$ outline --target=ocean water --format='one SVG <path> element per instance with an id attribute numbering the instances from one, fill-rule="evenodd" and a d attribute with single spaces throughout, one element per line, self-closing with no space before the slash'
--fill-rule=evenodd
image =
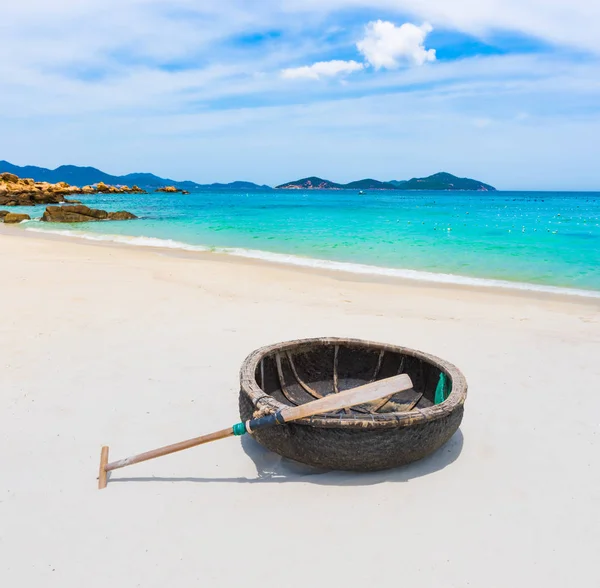
<path id="1" fill-rule="evenodd" d="M 374 191 L 363 194 L 353 191 L 278 191 L 243 193 L 221 191 L 193 193 L 189 195 L 156 193 L 145 195 L 95 195 L 79 197 L 86 205 L 111 210 L 130 210 L 141 218 L 135 221 L 80 223 L 70 225 L 29 222 L 22 226 L 28 230 L 60 231 L 64 234 L 143 245 L 202 250 L 212 250 L 294 264 L 435 281 L 465 283 L 546 290 L 567 289 L 572 293 L 600 295 L 600 193 L 477 192 L 398 192 Z M 43 206 L 27 210 L 34 217 L 42 216 Z"/>

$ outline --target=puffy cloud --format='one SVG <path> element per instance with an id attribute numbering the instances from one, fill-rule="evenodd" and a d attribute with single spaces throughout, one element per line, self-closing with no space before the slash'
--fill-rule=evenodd
<path id="1" fill-rule="evenodd" d="M 365 37 L 357 43 L 357 48 L 364 56 L 367 62 L 377 69 L 395 69 L 402 63 L 414 64 L 419 66 L 436 59 L 436 53 L 434 49 L 425 49 L 424 42 L 428 33 L 432 31 L 431 25 L 426 23 L 419 27 L 410 23 L 405 23 L 399 27 L 388 21 L 378 20 L 367 24 Z"/>
<path id="2" fill-rule="evenodd" d="M 409 23 L 397 26 L 387 21 L 378 20 L 366 24 L 364 38 L 356 44 L 357 49 L 364 57 L 367 64 L 372 66 L 376 69 L 394 69 L 399 67 L 402 63 L 420 66 L 429 61 L 435 61 L 436 53 L 434 49 L 428 49 L 424 47 L 425 38 L 432 29 L 431 25 L 427 23 L 420 26 Z M 356 61 L 333 60 L 314 63 L 314 65 L 283 69 L 281 73 L 282 77 L 289 79 L 317 79 L 351 73 L 363 69 L 365 65 Z"/>
<path id="3" fill-rule="evenodd" d="M 364 65 L 352 60 L 348 61 L 340 60 L 332 60 L 330 61 L 317 62 L 312 65 L 293 68 L 282 69 L 281 73 L 282 77 L 288 79 L 318 79 L 322 77 L 331 77 L 351 73 L 363 69 Z"/>

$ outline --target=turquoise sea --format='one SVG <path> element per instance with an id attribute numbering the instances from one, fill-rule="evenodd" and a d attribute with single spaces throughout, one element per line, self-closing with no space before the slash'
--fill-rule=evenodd
<path id="1" fill-rule="evenodd" d="M 189 195 L 155 193 L 144 195 L 94 195 L 80 197 L 84 204 L 109 210 L 130 210 L 141 218 L 136 221 L 52 225 L 33 221 L 22 225 L 29 230 L 50 230 L 88 238 L 119 241 L 131 244 L 216 251 L 295 264 L 445 282 L 492 284 L 521 288 L 548 290 L 556 288 L 583 291 L 600 296 L 600 193 L 484 192 L 402 192 L 374 191 L 363 194 L 353 191 L 271 191 L 243 193 L 224 191 L 193 193 Z M 43 207 L 28 210 L 33 217 L 41 216 Z"/>

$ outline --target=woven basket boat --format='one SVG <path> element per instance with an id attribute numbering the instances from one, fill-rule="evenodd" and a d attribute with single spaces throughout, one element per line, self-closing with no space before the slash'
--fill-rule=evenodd
<path id="1" fill-rule="evenodd" d="M 239 406 L 242 420 L 275 412 L 287 406 L 302 404 L 323 396 L 401 373 L 408 373 L 413 382 L 413 389 L 367 405 L 362 405 L 333 414 L 325 414 L 258 431 L 253 435 L 258 442 L 268 449 L 285 457 L 313 466 L 330 469 L 365 471 L 387 469 L 419 460 L 439 448 L 451 438 L 461 424 L 468 385 L 462 373 L 453 365 L 432 355 L 406 348 L 353 339 L 320 338 L 286 342 L 261 348 L 248 356 L 241 367 Z"/>

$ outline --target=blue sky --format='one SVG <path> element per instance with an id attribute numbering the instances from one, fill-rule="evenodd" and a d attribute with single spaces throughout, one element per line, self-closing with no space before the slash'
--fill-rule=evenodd
<path id="1" fill-rule="evenodd" d="M 324 0 L 242 1 L 176 0 L 24 0 L 3 8 L 0 30 L 0 158 L 16 163 L 55 167 L 62 164 L 93 165 L 113 174 L 147 171 L 174 178 L 208 182 L 239 179 L 275 184 L 311 174 L 342 182 L 369 176 L 385 180 L 427 175 L 441 170 L 481 179 L 503 189 L 600 190 L 600 34 L 600 4 L 582 0 Z"/>

